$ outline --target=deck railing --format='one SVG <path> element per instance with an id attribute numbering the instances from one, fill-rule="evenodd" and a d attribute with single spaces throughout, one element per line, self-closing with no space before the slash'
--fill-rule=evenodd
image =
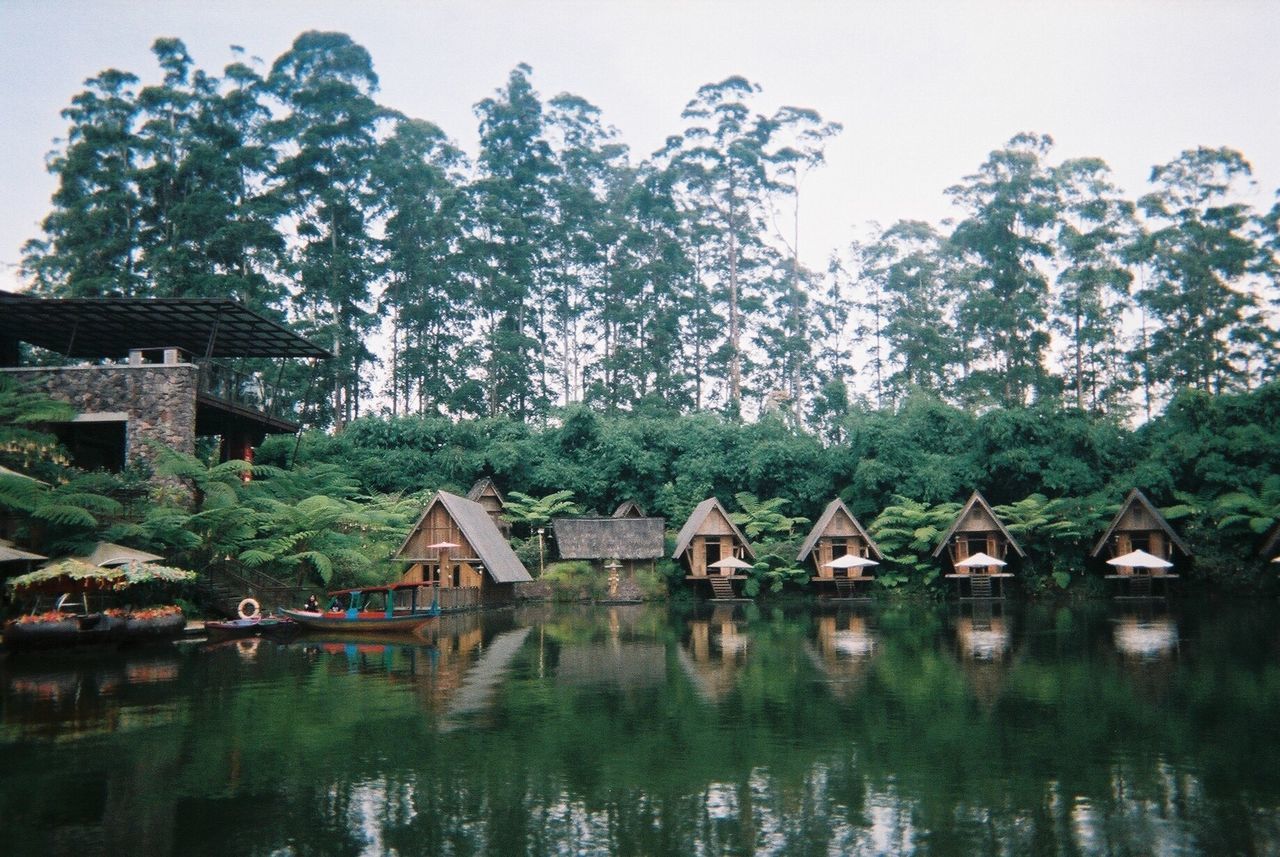
<path id="1" fill-rule="evenodd" d="M 261 372 L 244 372 L 213 360 L 199 360 L 199 392 L 232 406 L 260 413 L 273 418 L 294 423 L 299 421 L 294 401 L 282 393 L 281 386 L 268 381 Z"/>

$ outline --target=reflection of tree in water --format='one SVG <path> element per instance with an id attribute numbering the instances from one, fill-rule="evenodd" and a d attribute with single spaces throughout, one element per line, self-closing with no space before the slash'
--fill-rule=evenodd
<path id="1" fill-rule="evenodd" d="M 485 617 L 476 643 L 466 622 L 435 640 L 461 670 L 461 678 L 438 684 L 426 647 L 330 653 L 264 642 L 249 662 L 230 649 L 169 655 L 177 678 L 109 692 L 131 706 L 143 699 L 177 713 L 166 723 L 67 744 L 19 738 L 10 715 L 21 700 L 6 689 L 0 762 L 11 775 L 0 781 L 0 812 L 13 853 L 114 853 L 251 854 L 765 853 L 1152 854 L 1180 847 L 1201 853 L 1275 853 L 1280 843 L 1280 752 L 1269 738 L 1280 725 L 1280 671 L 1268 654 L 1269 624 L 1234 625 L 1229 614 L 1193 626 L 1194 656 L 1177 659 L 1163 700 L 1148 698 L 1115 648 L 1114 625 L 1106 614 L 1034 606 L 1005 619 L 1012 638 L 1004 660 L 975 662 L 1006 671 L 992 709 L 978 707 L 959 636 L 940 612 L 903 608 L 862 615 L 707 614 L 685 622 L 570 611 L 523 630 L 507 614 Z M 483 716 L 459 715 L 451 732 L 434 728 L 482 659 L 520 630 L 525 636 L 484 696 Z M 844 664 L 856 618 L 875 635 L 855 694 L 826 693 L 819 682 L 825 675 L 804 646 Z M 733 690 L 708 707 L 679 661 L 695 652 L 692 623 L 704 623 L 708 664 L 733 664 Z M 746 647 L 718 645 L 719 619 L 751 643 Z M 124 682 L 127 663 L 92 671 L 95 680 Z M 545 674 L 538 674 L 539 644 L 545 648 Z M 126 835 L 145 845 L 128 851 Z M 167 670 L 131 669 L 139 677 Z"/>

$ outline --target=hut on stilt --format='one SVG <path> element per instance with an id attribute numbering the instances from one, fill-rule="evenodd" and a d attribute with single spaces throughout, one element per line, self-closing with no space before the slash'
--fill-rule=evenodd
<path id="1" fill-rule="evenodd" d="M 875 578 L 868 570 L 884 558 L 882 552 L 856 518 L 839 498 L 830 502 L 806 538 L 797 556 L 797 562 L 802 563 L 812 557 L 815 573 L 811 580 L 820 597 L 832 597 L 847 599 L 865 597 L 870 583 Z"/>
<path id="2" fill-rule="evenodd" d="M 1094 558 L 1105 557 L 1109 570 L 1106 577 L 1118 584 L 1117 597 L 1145 598 L 1167 593 L 1168 582 L 1179 577 L 1174 571 L 1178 561 L 1192 556 L 1189 547 L 1173 529 L 1165 517 L 1138 488 L 1134 488 L 1128 494 L 1119 512 L 1089 554 Z"/>
<path id="3" fill-rule="evenodd" d="M 697 586 L 707 585 L 712 597 L 718 599 L 732 599 L 738 597 L 747 578 L 742 572 L 751 566 L 755 559 L 754 551 L 743 533 L 732 521 L 728 513 L 715 497 L 702 501 L 693 511 L 679 532 L 672 558 L 680 561 L 686 570 L 686 580 Z"/>
<path id="4" fill-rule="evenodd" d="M 995 514 L 990 505 L 980 493 L 975 490 L 933 552 L 935 558 L 941 557 L 945 549 L 946 578 L 955 582 L 959 597 L 980 599 L 1003 598 L 1003 581 L 1012 577 L 1006 558 L 1010 549 L 1020 558 L 1026 554 Z"/>

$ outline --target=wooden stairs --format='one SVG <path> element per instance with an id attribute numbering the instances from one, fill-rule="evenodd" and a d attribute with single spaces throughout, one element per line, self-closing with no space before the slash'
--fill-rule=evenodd
<path id="1" fill-rule="evenodd" d="M 737 598 L 733 588 L 732 581 L 721 577 L 710 577 L 709 580 L 712 590 L 712 596 L 713 600 L 736 600 Z"/>
<path id="2" fill-rule="evenodd" d="M 1128 593 L 1130 597 L 1143 598 L 1148 598 L 1152 596 L 1153 589 L 1151 576 L 1144 574 L 1139 575 L 1135 574 L 1128 581 Z"/>
<path id="3" fill-rule="evenodd" d="M 970 575 L 970 597 L 977 599 L 989 599 L 993 598 L 993 591 L 992 580 L 988 575 L 982 574 Z"/>

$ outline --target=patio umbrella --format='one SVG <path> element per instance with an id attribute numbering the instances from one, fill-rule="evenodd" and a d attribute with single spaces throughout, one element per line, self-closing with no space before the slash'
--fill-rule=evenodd
<path id="1" fill-rule="evenodd" d="M 132 562 L 148 562 L 161 561 L 163 557 L 143 551 L 108 542 L 99 542 L 87 556 L 78 556 L 73 558 L 87 563 L 94 566 L 107 567 L 125 565 Z"/>
<path id="2" fill-rule="evenodd" d="M 1001 560 L 979 551 L 966 559 L 956 562 L 955 567 L 973 568 L 976 567 L 1002 567 L 1008 564 Z"/>
<path id="3" fill-rule="evenodd" d="M 719 569 L 744 569 L 753 568 L 752 564 L 736 557 L 730 556 L 709 564 L 709 567 Z"/>
<path id="4" fill-rule="evenodd" d="M 827 567 L 835 569 L 862 568 L 879 565 L 879 563 L 871 559 L 851 554 L 846 554 L 823 565 Z"/>
<path id="5" fill-rule="evenodd" d="M 1139 568 L 1171 568 L 1173 563 L 1141 550 L 1136 550 L 1122 556 L 1107 560 L 1107 564 L 1120 567 Z"/>

